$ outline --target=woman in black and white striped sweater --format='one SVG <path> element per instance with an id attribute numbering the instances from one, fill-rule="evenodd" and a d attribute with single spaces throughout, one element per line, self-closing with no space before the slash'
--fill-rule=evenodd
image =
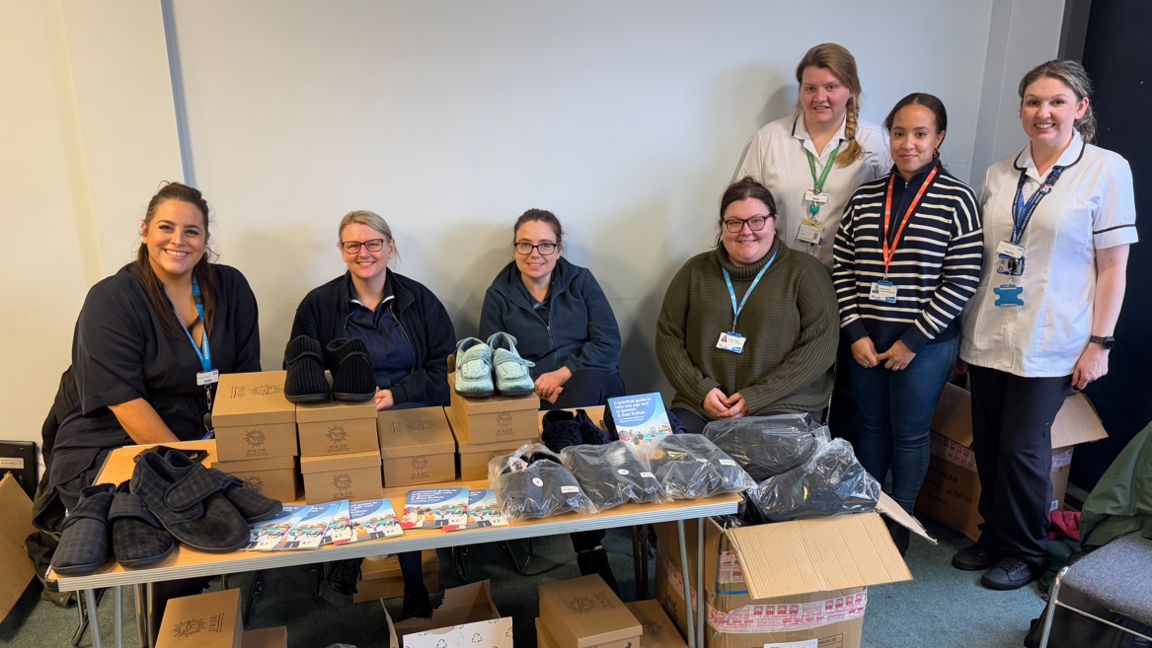
<path id="1" fill-rule="evenodd" d="M 934 407 L 954 366 L 959 347 L 960 312 L 979 284 L 983 253 L 980 216 L 973 189 L 944 170 L 937 151 L 944 138 L 948 120 L 942 102 L 931 94 L 915 93 L 902 99 L 885 120 L 895 167 L 888 176 L 859 186 L 846 207 L 834 246 L 834 279 L 839 306 L 842 334 L 851 345 L 855 363 L 841 369 L 849 371 L 862 419 L 857 453 L 864 467 L 881 482 L 892 467 L 892 497 L 910 513 L 927 471 L 929 455 L 928 429 Z"/>

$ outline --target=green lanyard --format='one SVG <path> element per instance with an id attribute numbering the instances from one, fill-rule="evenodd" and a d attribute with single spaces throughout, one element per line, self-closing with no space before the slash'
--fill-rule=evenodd
<path id="1" fill-rule="evenodd" d="M 832 152 L 829 161 L 818 178 L 816 168 L 816 158 L 806 147 L 804 150 L 808 160 L 814 185 L 814 193 L 821 193 L 831 169 L 840 149 L 839 143 Z M 819 204 L 814 202 L 810 205 L 809 210 L 814 217 L 817 214 L 820 208 Z"/>

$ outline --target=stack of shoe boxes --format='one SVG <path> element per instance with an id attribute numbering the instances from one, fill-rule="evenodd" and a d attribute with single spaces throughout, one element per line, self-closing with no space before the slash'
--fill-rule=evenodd
<path id="1" fill-rule="evenodd" d="M 575 579 L 543 585 L 539 589 L 539 602 L 540 616 L 536 621 L 538 645 L 542 648 L 636 648 L 641 646 L 642 625 L 630 609 L 626 607 L 600 576 L 595 574 Z"/>
<path id="2" fill-rule="evenodd" d="M 374 399 L 358 403 L 335 401 L 312 404 L 296 404 L 296 416 L 306 503 L 310 504 L 346 499 L 352 502 L 382 498 L 381 458 L 376 427 L 376 412 Z"/>
<path id="3" fill-rule="evenodd" d="M 455 454 L 455 442 L 443 407 L 419 408 L 389 410 L 378 413 L 376 419 L 382 461 L 384 484 L 388 488 L 451 481 L 456 477 Z"/>
<path id="4" fill-rule="evenodd" d="M 487 479 L 487 465 L 491 458 L 508 454 L 525 444 L 539 442 L 539 398 L 534 394 L 522 397 L 493 396 L 488 398 L 468 398 L 460 395 L 451 388 L 451 405 L 447 410 L 449 421 L 456 440 L 458 457 L 459 477 L 463 480 L 478 480 Z M 454 385 L 454 374 L 449 374 L 449 382 Z"/>
<path id="5" fill-rule="evenodd" d="M 212 467 L 242 479 L 247 487 L 271 498 L 286 502 L 297 501 L 300 478 L 297 463 L 296 408 L 284 396 L 283 389 L 286 371 L 221 375 L 211 415 L 216 437 L 216 460 Z"/>

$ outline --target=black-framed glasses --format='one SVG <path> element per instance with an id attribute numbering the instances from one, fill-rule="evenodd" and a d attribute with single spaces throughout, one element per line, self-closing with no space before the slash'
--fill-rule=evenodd
<path id="1" fill-rule="evenodd" d="M 749 219 L 730 219 L 723 221 L 726 230 L 730 233 L 736 234 L 742 231 L 745 224 L 753 231 L 759 231 L 763 230 L 768 219 L 763 217 L 754 217 Z"/>
<path id="2" fill-rule="evenodd" d="M 536 245 L 526 242 L 519 242 L 514 244 L 515 251 L 524 256 L 529 256 L 535 249 L 543 256 L 548 256 L 554 253 L 558 247 L 557 243 L 545 242 Z"/>
<path id="3" fill-rule="evenodd" d="M 354 241 L 344 241 L 339 244 L 342 250 L 346 253 L 351 255 L 358 254 L 363 245 L 368 251 L 373 253 L 381 251 L 384 245 L 384 239 L 374 239 L 362 242 Z"/>

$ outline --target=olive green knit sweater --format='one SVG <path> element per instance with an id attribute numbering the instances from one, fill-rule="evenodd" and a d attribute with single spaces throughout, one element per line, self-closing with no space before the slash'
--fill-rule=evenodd
<path id="1" fill-rule="evenodd" d="M 672 407 L 689 409 L 707 420 L 714 419 L 701 406 L 706 395 L 715 387 L 729 395 L 739 392 L 747 403 L 750 415 L 819 411 L 827 405 L 834 381 L 834 365 L 839 333 L 839 321 L 834 289 L 826 269 L 816 258 L 792 251 L 777 238 L 768 254 L 755 265 L 734 267 L 722 246 L 691 258 L 676 274 L 668 287 L 657 324 L 656 354 L 665 375 L 676 391 Z M 747 338 L 742 355 L 715 348 L 721 333 L 732 331 L 733 309 L 721 268 L 728 270 L 739 303 L 755 276 L 776 253 L 776 258 L 750 296 L 741 313 L 736 330 Z"/>

